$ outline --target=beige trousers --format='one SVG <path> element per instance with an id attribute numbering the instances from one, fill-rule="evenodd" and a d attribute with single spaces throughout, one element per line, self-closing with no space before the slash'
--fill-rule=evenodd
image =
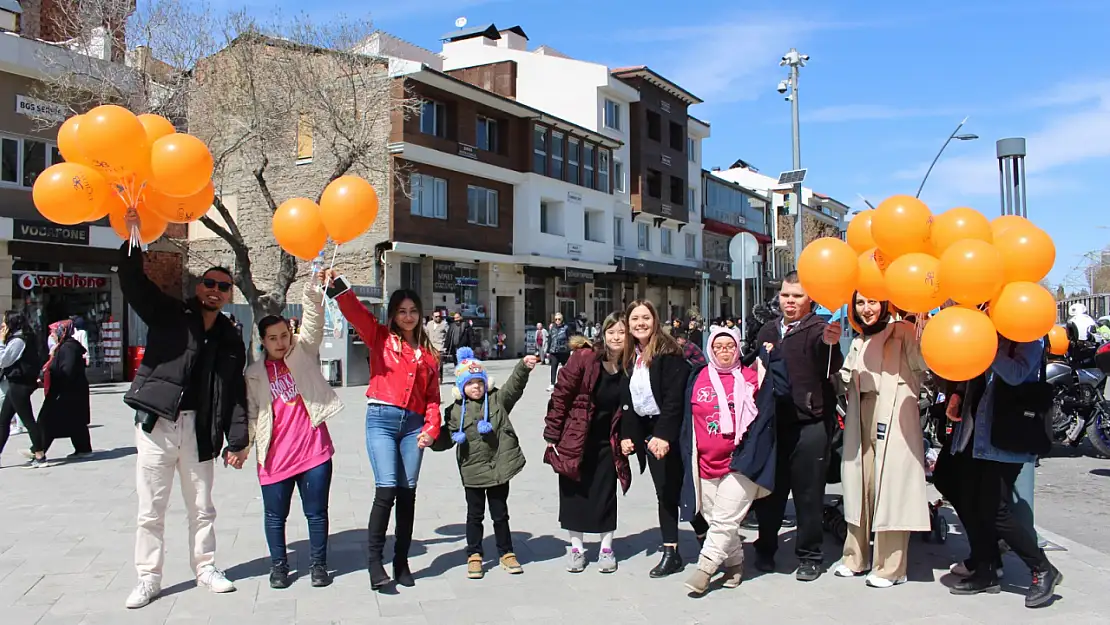
<path id="1" fill-rule="evenodd" d="M 214 475 L 214 459 L 199 463 L 195 424 L 195 412 L 182 410 L 176 423 L 159 417 L 152 432 L 148 433 L 135 424 L 137 458 L 136 487 L 138 498 L 138 520 L 135 549 L 135 564 L 139 579 L 160 584 L 164 560 L 164 538 L 165 520 L 175 471 L 179 476 L 188 521 L 191 564 L 197 574 L 203 567 L 214 564 L 216 541 L 214 527 L 216 512 L 212 498 Z"/>
<path id="2" fill-rule="evenodd" d="M 701 550 L 698 567 L 711 574 L 721 567 L 742 566 L 744 561 L 743 546 L 740 530 L 740 524 L 754 501 L 758 492 L 758 486 L 748 478 L 735 471 L 721 478 L 713 479 L 700 479 L 701 497 L 701 513 L 709 525 L 704 544 Z"/>
<path id="3" fill-rule="evenodd" d="M 877 441 L 877 421 L 874 417 L 876 395 L 871 393 L 861 394 L 861 458 L 863 481 L 864 503 L 860 518 L 861 525 L 848 524 L 848 532 L 843 551 L 843 563 L 856 573 L 871 569 L 875 575 L 893 581 L 900 579 L 906 575 L 908 545 L 911 533 L 903 531 L 875 531 L 874 550 L 872 555 L 870 544 L 877 477 L 875 473 L 875 445 Z"/>

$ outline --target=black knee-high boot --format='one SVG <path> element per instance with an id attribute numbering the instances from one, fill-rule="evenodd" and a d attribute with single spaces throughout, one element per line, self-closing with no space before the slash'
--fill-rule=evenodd
<path id="1" fill-rule="evenodd" d="M 411 545 L 414 525 L 415 505 L 416 496 L 415 489 L 399 488 L 396 491 L 395 525 L 395 552 L 393 562 L 393 576 L 399 586 L 413 587 L 415 583 L 409 567 L 408 558 Z"/>
<path id="2" fill-rule="evenodd" d="M 388 584 L 391 580 L 383 565 L 383 555 L 389 519 L 396 496 L 396 489 L 391 487 L 378 487 L 376 491 L 369 517 L 367 534 L 368 538 L 368 570 L 370 577 L 371 589 L 376 590 Z"/>

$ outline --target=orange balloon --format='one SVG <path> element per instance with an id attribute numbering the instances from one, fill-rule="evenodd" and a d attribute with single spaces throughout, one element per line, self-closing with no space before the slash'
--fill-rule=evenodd
<path id="1" fill-rule="evenodd" d="M 1053 267 L 1056 254 L 1055 245 L 1048 234 L 1030 223 L 1016 224 L 1004 230 L 995 240 L 995 246 L 1001 255 L 1005 271 L 1006 282 L 1016 282 L 1020 281 L 1037 282 L 1046 277 Z"/>
<path id="2" fill-rule="evenodd" d="M 125 108 L 114 105 L 103 105 L 94 108 L 83 115 L 79 121 L 77 130 L 78 148 L 89 160 L 94 167 L 109 175 L 120 175 L 124 172 L 130 172 L 143 169 L 144 163 L 148 157 L 150 148 L 143 125 L 136 116 Z"/>
<path id="3" fill-rule="evenodd" d="M 1036 341 L 1046 336 L 1055 324 L 1057 313 L 1056 302 L 1051 293 L 1039 285 L 1032 282 L 1011 282 L 1003 287 L 1002 291 L 990 304 L 989 310 L 990 316 L 1000 334 L 1013 341 L 1022 343 Z"/>
<path id="4" fill-rule="evenodd" d="M 173 134 L 177 131 L 171 122 L 162 116 L 154 114 L 146 113 L 138 116 L 138 119 L 143 126 L 149 144 L 153 145 L 156 140 L 168 135 Z"/>
<path id="5" fill-rule="evenodd" d="M 857 291 L 867 298 L 885 301 L 889 299 L 889 294 L 886 286 L 884 273 L 885 268 L 880 266 L 876 258 L 878 252 L 877 248 L 873 248 L 859 255 L 859 273 Z"/>
<path id="6" fill-rule="evenodd" d="M 992 231 L 993 237 L 997 238 L 1003 232 L 1016 225 L 1020 225 L 1031 224 L 1031 222 L 1025 218 L 1017 215 L 1003 215 L 993 219 L 990 223 Z"/>
<path id="7" fill-rule="evenodd" d="M 59 128 L 57 134 L 57 143 L 59 151 L 66 162 L 78 163 L 88 165 L 90 164 L 89 159 L 81 152 L 78 130 L 82 115 L 74 115 L 67 119 L 63 123 Z"/>
<path id="8" fill-rule="evenodd" d="M 32 195 L 35 206 L 44 217 L 54 223 L 65 225 L 74 225 L 82 222 L 102 206 L 111 191 L 108 181 L 93 168 L 77 163 L 66 162 L 50 166 L 38 176 L 34 183 Z"/>
<path id="9" fill-rule="evenodd" d="M 880 249 L 876 248 L 873 253 L 876 263 L 880 270 L 885 273 L 893 259 L 887 254 Z"/>
<path id="10" fill-rule="evenodd" d="M 167 229 L 168 222 L 157 214 L 147 208 L 141 201 L 136 207 L 139 214 L 139 240 L 144 244 L 149 244 L 161 237 Z M 125 221 L 127 207 L 121 203 L 118 206 L 113 206 L 109 213 L 110 225 L 119 237 L 125 241 L 130 240 L 130 234 Z"/>
<path id="11" fill-rule="evenodd" d="M 182 224 L 196 221 L 209 212 L 213 205 L 215 193 L 213 184 L 210 180 L 207 185 L 194 195 L 185 197 L 178 197 L 166 195 L 157 189 L 149 186 L 144 189 L 144 198 L 145 204 L 149 209 L 169 222 Z"/>
<path id="12" fill-rule="evenodd" d="M 900 309 L 910 313 L 921 313 L 930 311 L 938 307 L 947 299 L 942 290 L 939 274 L 939 261 L 934 257 L 921 253 L 910 253 L 895 259 L 885 273 L 885 281 L 890 302 Z"/>
<path id="13" fill-rule="evenodd" d="M 990 318 L 985 314 L 977 310 L 957 306 L 944 309 L 928 321 L 921 335 L 921 349 L 925 362 L 936 375 L 945 380 L 956 382 L 969 380 L 985 372 L 994 361 L 998 348 L 998 337 Z"/>
<path id="14" fill-rule="evenodd" d="M 282 203 L 274 214 L 272 220 L 272 231 L 277 242 L 286 252 L 304 260 L 311 260 L 316 257 L 326 244 L 328 233 L 322 220 L 320 207 L 316 203 L 304 198 L 293 198 Z"/>
<path id="15" fill-rule="evenodd" d="M 990 243 L 994 239 L 990 223 L 984 215 L 973 209 L 966 207 L 958 207 L 949 210 L 939 215 L 934 218 L 931 233 L 931 238 L 934 254 L 939 257 L 955 242 L 965 239 L 976 239 Z"/>
<path id="16" fill-rule="evenodd" d="M 861 254 L 877 246 L 871 234 L 873 211 L 869 209 L 861 212 L 853 218 L 849 223 L 847 231 L 847 241 L 851 247 Z"/>
<path id="17" fill-rule="evenodd" d="M 329 184 L 325 189 L 320 201 L 321 217 L 328 233 L 336 243 L 345 243 L 356 238 L 365 232 L 375 220 L 378 210 L 378 198 L 372 185 L 360 177 L 354 176 L 342 176 Z"/>
<path id="18" fill-rule="evenodd" d="M 948 297 L 961 304 L 974 306 L 990 300 L 998 294 L 1005 282 L 1005 274 L 1001 256 L 992 244 L 979 239 L 964 239 L 952 243 L 940 259 L 939 274 L 941 282 Z"/>
<path id="19" fill-rule="evenodd" d="M 1062 326 L 1055 324 L 1049 333 L 1049 350 L 1051 354 L 1058 356 L 1062 356 L 1066 354 L 1070 343 L 1067 337 L 1066 329 Z"/>
<path id="20" fill-rule="evenodd" d="M 927 206 L 915 197 L 904 195 L 895 195 L 883 201 L 875 210 L 871 220 L 871 233 L 877 246 L 893 259 L 906 254 L 929 251 L 931 222 L 932 216 Z"/>
<path id="21" fill-rule="evenodd" d="M 830 310 L 834 310 L 850 302 L 857 285 L 859 270 L 859 258 L 855 251 L 845 242 L 837 238 L 823 237 L 813 241 L 804 248 L 796 265 L 802 287 L 811 299 Z"/>
<path id="22" fill-rule="evenodd" d="M 191 135 L 180 133 L 174 133 L 159 138 L 152 145 L 150 160 L 150 182 L 164 194 L 179 197 L 189 197 L 198 193 L 210 183 L 214 167 L 213 157 L 205 144 L 199 139 Z"/>

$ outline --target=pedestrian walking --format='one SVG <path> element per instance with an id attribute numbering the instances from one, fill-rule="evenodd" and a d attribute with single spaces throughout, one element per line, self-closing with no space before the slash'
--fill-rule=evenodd
<path id="1" fill-rule="evenodd" d="M 543 323 L 536 323 L 535 344 L 535 353 L 545 365 L 547 362 L 547 354 L 546 350 L 547 338 L 547 331 Z"/>
<path id="2" fill-rule="evenodd" d="M 214 458 L 221 457 L 231 466 L 240 470 L 247 456 L 249 441 L 244 372 L 246 357 L 243 339 L 229 319 L 220 312 L 228 300 L 234 283 L 229 269 L 214 266 L 203 273 L 190 299 L 184 302 L 163 292 L 144 272 L 144 254 L 124 242 L 119 251 L 118 272 L 122 292 L 138 316 L 147 324 L 146 351 L 123 402 L 135 410 L 138 513 L 135 554 L 138 583 L 125 602 L 128 608 L 141 608 L 160 594 L 164 556 L 164 533 L 166 516 L 174 475 L 179 473 L 190 535 L 190 558 L 197 584 L 219 594 L 235 591 L 235 586 L 215 564 Z"/>
<path id="3" fill-rule="evenodd" d="M 67 319 L 49 326 L 56 345 L 42 371 L 42 383 L 45 397 L 40 412 L 38 422 L 42 432 L 44 454 L 46 454 L 54 441 L 61 438 L 69 438 L 75 450 L 66 459 L 82 459 L 92 456 L 92 450 L 89 427 L 91 414 L 89 385 L 86 374 L 86 362 L 87 352 L 75 336 L 74 322 Z"/>
<path id="4" fill-rule="evenodd" d="M 345 279 L 333 270 L 328 270 L 328 295 L 338 303 L 341 312 L 364 340 L 369 351 L 370 384 L 367 391 L 366 446 L 375 482 L 375 494 L 368 522 L 368 568 L 371 590 L 380 590 L 392 581 L 384 568 L 383 555 L 390 515 L 396 503 L 393 579 L 401 586 L 415 586 L 408 560 L 414 526 L 416 491 L 423 451 L 438 437 L 441 422 L 439 378 L 440 356 L 421 323 L 423 312 L 420 296 L 410 289 L 398 289 L 391 294 L 387 304 L 386 323 L 380 323 L 356 296 Z M 461 315 L 456 314 L 456 324 L 461 326 Z"/>
<path id="5" fill-rule="evenodd" d="M 556 385 L 549 404 L 543 436 L 548 445 L 543 458 L 559 475 L 559 522 L 569 534 L 570 545 L 567 556 L 567 571 L 574 573 L 584 571 L 587 564 L 584 534 L 600 534 L 598 566 L 601 573 L 614 573 L 618 566 L 612 543 L 617 524 L 617 487 L 626 494 L 633 480 L 627 456 L 634 451 L 632 441 L 621 442 L 621 398 L 626 381 L 621 362 L 627 332 L 622 313 L 611 313 L 602 324 L 603 342 L 574 351 Z"/>
<path id="6" fill-rule="evenodd" d="M 550 366 L 550 383 L 546 391 L 552 392 L 557 379 L 559 368 L 568 361 L 571 351 L 569 342 L 572 334 L 570 327 L 565 324 L 562 313 L 556 313 L 548 330 L 546 340 L 546 352 L 549 358 Z"/>
<path id="7" fill-rule="evenodd" d="M 521 574 L 523 570 L 514 552 L 507 504 L 510 480 L 524 468 L 526 462 L 509 415 L 521 397 L 538 359 L 531 355 L 526 356 L 516 365 L 507 381 L 499 389 L 492 383 L 482 362 L 477 359 L 469 347 L 459 350 L 455 371 L 454 402 L 446 409 L 444 423 L 433 446 L 434 451 L 444 451 L 457 446 L 456 456 L 467 502 L 466 529 L 467 577 L 473 580 L 484 577 L 483 526 L 487 501 L 493 525 L 500 567 L 510 574 Z"/>
<path id="8" fill-rule="evenodd" d="M 443 364 L 446 359 L 444 356 L 447 346 L 448 322 L 444 318 L 444 314 L 439 310 L 434 310 L 430 321 L 425 324 L 425 332 L 429 337 L 432 344 L 440 355 L 439 375 L 441 380 L 443 379 Z"/>
<path id="9" fill-rule="evenodd" d="M 31 398 L 38 385 L 42 362 L 38 354 L 38 344 L 25 317 L 18 311 L 7 311 L 0 329 L 0 371 L 7 386 L 3 401 L 0 405 L 0 453 L 2 453 L 10 434 L 10 427 L 13 417 L 17 416 L 29 435 L 30 441 L 28 468 L 40 468 L 48 466 L 41 429 L 35 419 Z"/>
<path id="10" fill-rule="evenodd" d="M 286 319 L 272 314 L 257 322 L 265 357 L 251 364 L 246 372 L 250 437 L 256 452 L 258 477 L 262 494 L 266 537 L 271 561 L 269 584 L 274 589 L 288 588 L 291 583 L 285 530 L 294 489 L 298 491 L 308 527 L 310 552 L 310 580 L 313 587 L 328 587 L 332 580 L 327 567 L 329 520 L 328 511 L 333 468 L 334 445 L 325 421 L 343 411 L 343 404 L 319 369 L 319 350 L 324 334 L 324 312 L 322 299 L 313 282 L 307 282 L 302 297 L 304 323 L 300 333 L 294 336 Z M 321 271 L 315 275 L 321 285 L 326 275 Z"/>

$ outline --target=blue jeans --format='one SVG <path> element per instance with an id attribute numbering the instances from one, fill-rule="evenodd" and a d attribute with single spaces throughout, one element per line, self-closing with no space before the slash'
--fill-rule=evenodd
<path id="1" fill-rule="evenodd" d="M 395 406 L 368 403 L 366 415 L 366 445 L 376 487 L 387 487 L 412 489 L 416 487 L 423 451 L 418 447 L 417 438 L 424 424 L 424 416 Z"/>
<path id="2" fill-rule="evenodd" d="M 1034 524 L 1035 462 L 1024 463 L 1015 483 L 1013 494 L 1012 507 L 1013 516 L 1029 533 L 1037 537 L 1039 545 L 1043 546 L 1044 542 L 1037 533 Z"/>
<path id="3" fill-rule="evenodd" d="M 311 564 L 326 564 L 329 525 L 328 508 L 333 461 L 329 460 L 300 474 L 280 482 L 261 487 L 264 510 L 265 532 L 272 565 L 287 565 L 287 554 L 285 530 L 287 518 L 290 508 L 294 487 L 299 491 L 302 507 L 308 523 Z"/>

